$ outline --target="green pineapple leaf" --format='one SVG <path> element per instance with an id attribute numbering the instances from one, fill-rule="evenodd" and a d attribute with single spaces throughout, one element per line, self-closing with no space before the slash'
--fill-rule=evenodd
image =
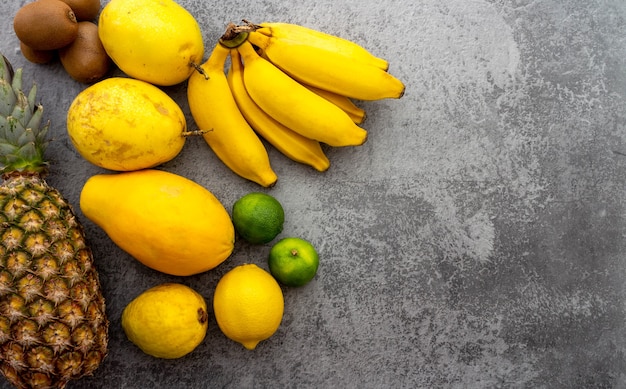
<path id="1" fill-rule="evenodd" d="M 24 131 L 24 127 L 16 117 L 10 115 L 7 119 L 8 124 L 6 127 L 5 136 L 5 140 L 10 143 L 16 146 L 19 144 L 18 142 L 20 134 Z"/>
<path id="2" fill-rule="evenodd" d="M 23 90 L 22 68 L 14 71 L 11 65 L 5 57 L 0 54 L 0 173 L 7 174 L 15 171 L 20 172 L 45 174 L 48 165 L 44 158 L 44 153 L 48 143 L 46 137 L 49 127 L 49 122 L 42 127 L 43 109 L 41 105 L 36 103 L 37 87 L 34 83 L 26 96 Z"/>
<path id="3" fill-rule="evenodd" d="M 28 104 L 29 107 L 36 108 L 36 104 L 35 101 L 37 93 L 37 89 L 36 84 L 33 84 L 33 85 L 30 90 L 27 98 Z"/>
<path id="4" fill-rule="evenodd" d="M 11 112 L 15 104 L 17 98 L 15 94 L 11 85 L 10 81 L 5 80 L 4 78 L 0 78 L 0 116 L 8 116 Z"/>
<path id="5" fill-rule="evenodd" d="M 42 119 L 43 115 L 43 108 L 41 105 L 37 105 L 30 119 L 26 124 L 26 128 L 34 129 L 38 128 L 41 124 Z"/>
<path id="6" fill-rule="evenodd" d="M 14 91 L 21 91 L 22 89 L 22 69 L 20 68 L 14 72 L 14 75 L 12 81 L 12 87 Z"/>

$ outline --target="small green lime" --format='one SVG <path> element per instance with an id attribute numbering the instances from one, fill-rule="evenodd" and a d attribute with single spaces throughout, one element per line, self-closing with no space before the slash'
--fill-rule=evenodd
<path id="1" fill-rule="evenodd" d="M 268 259 L 268 263 L 270 272 L 279 282 L 287 286 L 299 287 L 304 285 L 313 279 L 317 272 L 319 264 L 319 259 L 317 251 L 311 243 L 303 239 L 294 237 L 289 237 L 280 240 L 271 248 Z"/>
<path id="2" fill-rule="evenodd" d="M 284 209 L 278 200 L 272 196 L 261 192 L 252 192 L 245 195 L 236 201 L 233 206 L 232 213 L 233 224 L 238 234 L 245 240 L 253 244 L 263 244 L 271 241 L 282 231 L 284 222 Z"/>

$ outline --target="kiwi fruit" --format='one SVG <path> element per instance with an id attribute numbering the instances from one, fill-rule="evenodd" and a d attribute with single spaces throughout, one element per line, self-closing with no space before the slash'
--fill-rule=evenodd
<path id="1" fill-rule="evenodd" d="M 79 21 L 94 21 L 98 15 L 101 7 L 101 3 L 100 0 L 61 0 L 68 4 L 74 12 L 77 20 Z"/>
<path id="2" fill-rule="evenodd" d="M 29 61 L 38 64 L 43 64 L 51 62 L 55 58 L 56 54 L 55 50 L 37 50 L 33 49 L 20 41 L 20 49 L 23 56 Z"/>
<path id="3" fill-rule="evenodd" d="M 76 37 L 78 33 L 78 22 L 72 8 L 66 3 L 60 0 L 38 0 L 26 4 L 19 9 L 15 15 L 13 21 L 14 30 L 19 40 L 34 50 L 55 50 L 70 44 Z"/>
<path id="4" fill-rule="evenodd" d="M 70 44 L 58 50 L 60 61 L 67 73 L 75 80 L 84 83 L 92 83 L 99 80 L 104 77 L 111 67 L 112 61 L 106 52 L 98 35 L 98 28 L 96 24 L 90 21 L 82 21 L 78 23 L 78 33 L 76 39 Z"/>

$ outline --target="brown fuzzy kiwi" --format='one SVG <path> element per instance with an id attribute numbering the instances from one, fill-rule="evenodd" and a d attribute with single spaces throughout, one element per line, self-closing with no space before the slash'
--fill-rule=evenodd
<path id="1" fill-rule="evenodd" d="M 39 0 L 27 4 L 21 7 L 14 16 L 13 24 L 14 30 L 19 40 L 28 46 L 35 50 L 56 50 L 71 43 L 76 38 L 78 31 L 78 24 L 75 14 L 69 5 L 60 0 Z"/>
<path id="2" fill-rule="evenodd" d="M 101 7 L 101 0 L 62 0 L 70 6 L 74 12 L 78 21 L 94 21 L 98 15 Z"/>
<path id="3" fill-rule="evenodd" d="M 82 21 L 78 23 L 78 36 L 71 44 L 59 50 L 59 57 L 62 64 L 67 73 L 74 79 L 83 83 L 92 83 L 99 80 L 104 77 L 111 67 L 112 61 L 106 52 L 102 44 L 98 35 L 98 28 L 95 23 L 88 21 Z"/>
<path id="4" fill-rule="evenodd" d="M 55 58 L 56 54 L 55 50 L 37 50 L 33 49 L 20 41 L 20 49 L 23 56 L 29 61 L 38 64 L 43 64 L 51 62 Z"/>

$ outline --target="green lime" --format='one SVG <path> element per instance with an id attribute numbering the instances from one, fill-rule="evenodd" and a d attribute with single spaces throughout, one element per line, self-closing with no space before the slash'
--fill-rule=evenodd
<path id="1" fill-rule="evenodd" d="M 311 243 L 303 239 L 294 237 L 289 237 L 280 240 L 271 248 L 268 259 L 268 263 L 270 272 L 279 282 L 287 286 L 303 286 L 313 279 L 316 274 L 319 264 L 319 259 L 317 251 Z"/>
<path id="2" fill-rule="evenodd" d="M 259 192 L 252 192 L 243 196 L 234 203 L 232 213 L 233 224 L 238 234 L 245 240 L 253 244 L 263 244 L 271 241 L 282 231 L 284 222 L 284 211 L 282 206 L 279 201 L 270 195 Z"/>

